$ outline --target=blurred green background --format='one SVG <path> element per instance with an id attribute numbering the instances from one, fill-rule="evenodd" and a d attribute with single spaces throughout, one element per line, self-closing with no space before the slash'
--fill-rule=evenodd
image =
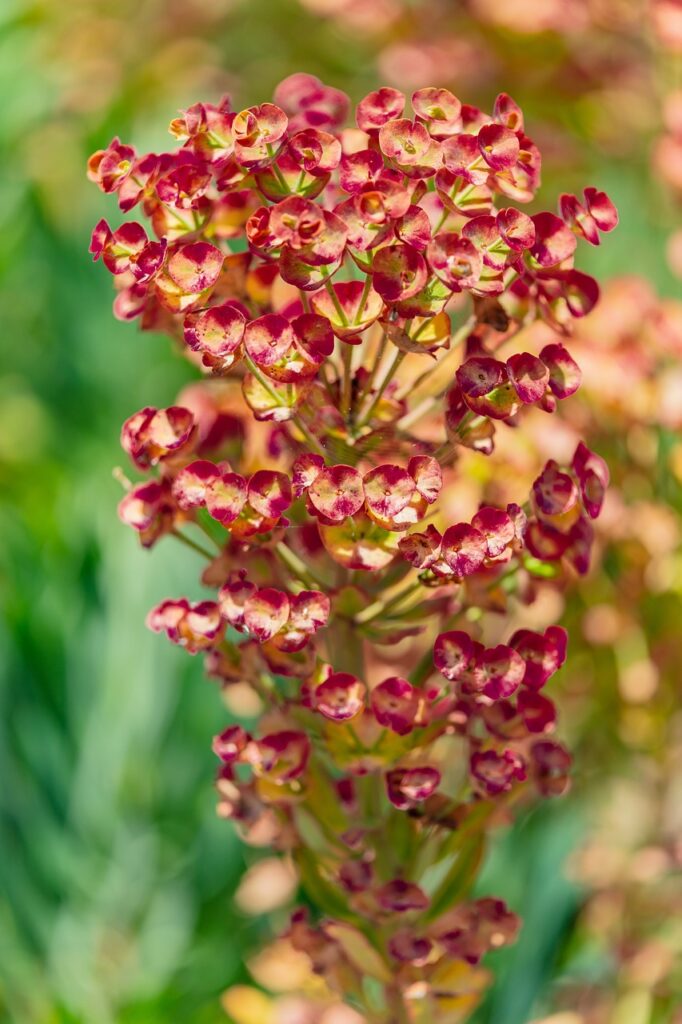
<path id="1" fill-rule="evenodd" d="M 671 71 L 642 27 L 638 4 L 618 3 L 574 34 L 551 26 L 523 33 L 481 17 L 480 5 L 451 2 L 301 3 L 296 0 L 70 0 L 4 0 L 0 5 L 0 347 L 0 600 L 2 604 L 0 690 L 0 1017 L 3 1024 L 148 1024 L 226 1021 L 219 994 L 245 976 L 244 956 L 268 930 L 268 924 L 235 908 L 232 897 L 243 871 L 258 855 L 241 847 L 230 826 L 215 819 L 210 738 L 223 721 L 219 697 L 197 661 L 146 632 L 143 615 L 162 596 L 181 593 L 196 567 L 192 553 L 165 543 L 150 557 L 115 517 L 120 488 L 110 470 L 121 461 L 117 432 L 123 419 L 143 404 L 168 405 L 194 371 L 163 340 L 112 319 L 110 277 L 91 264 L 87 251 L 91 226 L 114 207 L 85 180 L 85 158 L 116 134 L 148 151 L 165 142 L 165 127 L 179 107 L 229 91 L 238 106 L 264 101 L 281 78 L 297 70 L 311 71 L 359 98 L 388 76 L 408 91 L 423 84 L 424 64 L 466 101 L 488 105 L 502 87 L 524 105 L 530 131 L 547 153 L 544 197 L 592 183 L 609 191 L 621 209 L 622 228 L 605 246 L 582 257 L 582 266 L 602 277 L 635 272 L 646 276 L 664 296 L 680 293 L 665 258 L 665 241 L 675 213 L 674 199 L 649 172 L 649 149 L 660 126 L 659 88 Z M 565 879 L 561 866 L 589 828 L 588 787 L 579 783 L 569 800 L 532 813 L 499 841 L 481 887 L 507 897 L 527 921 L 521 942 L 503 961 L 499 984 L 477 1019 L 488 1024 L 522 1024 L 551 1005 L 552 981 L 580 971 L 609 977 L 609 955 L 576 947 L 574 925 L 583 896 L 579 886 Z"/>

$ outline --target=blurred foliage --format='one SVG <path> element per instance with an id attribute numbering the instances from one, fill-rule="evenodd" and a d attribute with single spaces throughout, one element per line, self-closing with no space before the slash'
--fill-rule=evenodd
<path id="1" fill-rule="evenodd" d="M 314 72 L 358 98 L 409 57 L 412 42 L 452 40 L 450 85 L 469 101 L 485 104 L 503 87 L 523 104 L 533 133 L 549 151 L 547 191 L 591 181 L 613 194 L 623 220 L 615 244 L 593 252 L 587 269 L 599 276 L 643 272 L 664 295 L 680 290 L 665 263 L 664 244 L 675 206 L 648 170 L 648 150 L 657 128 L 657 84 L 669 71 L 656 57 L 633 4 L 613 4 L 629 14 L 613 25 L 606 16 L 576 37 L 549 30 L 527 36 L 474 18 L 471 4 L 399 2 L 363 25 L 326 15 L 339 5 L 285 0 L 46 0 L 5 0 L 0 7 L 0 231 L 1 370 L 0 383 L 0 600 L 2 604 L 0 688 L 0 1014 L 2 1024 L 156 1024 L 226 1020 L 218 995 L 245 975 L 244 956 L 265 932 L 265 924 L 234 907 L 232 897 L 250 854 L 214 815 L 210 739 L 220 718 L 218 695 L 202 677 L 201 666 L 146 633 L 143 614 L 160 596 L 181 591 L 192 554 L 165 544 L 151 560 L 115 519 L 118 424 L 147 401 L 166 406 L 192 372 L 163 341 L 112 320 L 108 277 L 92 268 L 87 253 L 89 229 L 105 207 L 83 176 L 86 156 L 114 134 L 151 149 L 178 107 L 229 90 L 238 102 L 263 101 L 280 78 L 299 69 Z M 551 1007 L 548 985 L 553 978 L 616 981 L 612 954 L 584 925 L 574 928 L 583 897 L 580 885 L 565 880 L 562 864 L 584 839 L 601 776 L 614 771 L 636 781 L 667 740 L 658 720 L 650 741 L 625 741 L 614 654 L 608 646 L 581 653 L 574 672 L 586 671 L 593 687 L 576 703 L 566 682 L 580 764 L 591 766 L 567 803 L 530 814 L 499 842 L 480 886 L 508 899 L 527 921 L 520 944 L 498 958 L 499 982 L 477 1020 L 489 1024 L 518 1024 Z M 641 631 L 656 647 L 674 633 L 682 611 L 679 589 L 641 595 Z M 589 582 L 568 611 L 568 621 L 578 628 L 587 604 L 613 601 L 621 572 L 616 551 L 597 582 Z M 664 460 L 652 488 L 680 511 L 680 489 Z M 657 1014 L 621 1017 L 628 1024 L 670 1021 L 665 1005 Z"/>

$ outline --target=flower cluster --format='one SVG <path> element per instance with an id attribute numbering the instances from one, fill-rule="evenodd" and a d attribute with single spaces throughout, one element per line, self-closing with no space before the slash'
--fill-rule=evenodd
<path id="1" fill-rule="evenodd" d="M 296 913 L 289 937 L 331 986 L 360 1009 L 368 1007 L 368 977 L 381 984 L 385 1021 L 403 1021 L 416 1000 L 438 1021 L 455 1006 L 471 1010 L 484 983 L 475 966 L 487 951 L 513 941 L 519 922 L 500 900 L 470 897 L 489 831 L 525 793 L 560 794 L 568 784 L 570 755 L 554 737 L 557 710 L 541 690 L 565 661 L 567 638 L 560 626 L 507 633 L 495 613 L 531 600 L 521 582 L 524 573 L 564 581 L 567 567 L 584 573 L 609 474 L 602 459 L 580 443 L 569 466 L 549 460 L 519 504 L 483 505 L 465 522 L 448 525 L 439 500 L 466 447 L 491 455 L 495 426 L 516 427 L 526 406 L 550 413 L 580 386 L 581 372 L 566 346 L 573 321 L 592 309 L 598 284 L 573 266 L 578 239 L 594 244 L 618 221 L 610 200 L 596 189 L 560 198 L 557 213 L 526 214 L 517 207 L 533 199 L 540 181 L 540 152 L 525 132 L 522 110 L 503 93 L 490 114 L 463 103 L 446 89 L 421 88 L 407 101 L 396 88 L 380 88 L 357 104 L 354 128 L 345 128 L 347 97 L 302 73 L 279 84 L 272 102 L 235 112 L 228 101 L 192 106 L 170 125 L 179 146 L 168 153 L 140 155 L 117 139 L 90 160 L 89 175 L 105 193 L 116 193 L 124 215 L 139 206 L 151 224 L 96 225 L 90 250 L 116 277 L 115 315 L 168 333 L 203 377 L 175 407 L 137 411 L 123 424 L 122 446 L 144 481 L 130 485 L 118 512 L 147 548 L 169 534 L 207 558 L 202 580 L 214 598 L 165 600 L 149 613 L 148 626 L 193 653 L 204 652 L 208 674 L 226 688 L 248 683 L 262 710 L 253 728 L 231 723 L 215 737 L 221 814 L 234 820 L 246 841 L 289 852 L 322 919 L 313 923 Z M 552 336 L 543 348 L 499 358 L 504 343 L 539 319 Z"/>

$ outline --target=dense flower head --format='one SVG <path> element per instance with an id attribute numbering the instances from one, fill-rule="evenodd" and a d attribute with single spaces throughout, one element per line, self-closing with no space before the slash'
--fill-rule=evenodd
<path id="1" fill-rule="evenodd" d="M 512 97 L 502 93 L 486 113 L 439 87 L 419 87 L 410 98 L 394 87 L 379 88 L 360 100 L 349 128 L 350 103 L 343 93 L 302 72 L 281 82 L 270 100 L 236 110 L 229 99 L 189 106 L 170 125 L 176 147 L 163 154 L 141 154 L 116 139 L 92 157 L 87 174 L 104 193 L 116 195 L 125 220 L 115 228 L 102 219 L 93 230 L 91 252 L 115 278 L 115 316 L 170 335 L 200 377 L 168 408 L 145 407 L 125 420 L 121 447 L 143 480 L 128 482 L 118 513 L 146 548 L 171 536 L 206 559 L 200 582 L 210 596 L 162 600 L 148 615 L 148 627 L 205 659 L 207 673 L 225 689 L 247 685 L 260 711 L 248 729 L 232 722 L 214 737 L 220 814 L 234 822 L 246 842 L 286 850 L 323 917 L 315 926 L 297 913 L 289 937 L 331 986 L 362 1005 L 366 974 L 403 1001 L 450 993 L 450 961 L 470 972 L 488 951 L 514 940 L 519 921 L 500 900 L 468 898 L 488 829 L 529 793 L 557 796 L 569 785 L 570 755 L 556 738 L 557 710 L 546 690 L 566 659 L 567 635 L 559 625 L 536 631 L 519 626 L 537 579 L 563 584 L 572 570 L 585 573 L 608 482 L 604 459 L 581 443 L 568 464 L 550 458 L 525 490 L 498 508 L 495 495 L 454 522 L 448 497 L 459 483 L 461 449 L 490 455 L 497 431 L 522 426 L 524 418 L 553 412 L 581 386 L 581 369 L 571 353 L 571 328 L 600 297 L 596 281 L 574 267 L 580 240 L 594 244 L 618 222 L 609 198 L 596 188 L 560 197 L 557 211 L 524 212 L 540 186 L 541 156 Z M 422 848 L 441 865 L 422 873 Z M 500 618 L 512 610 L 517 628 L 506 630 Z M 529 327 L 543 320 L 541 348 Z"/>

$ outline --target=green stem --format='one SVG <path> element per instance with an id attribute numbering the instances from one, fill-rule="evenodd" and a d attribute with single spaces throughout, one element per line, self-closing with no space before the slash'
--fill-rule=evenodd
<path id="1" fill-rule="evenodd" d="M 442 214 L 433 231 L 432 237 L 436 236 L 446 222 L 448 218 L 451 214 L 451 211 L 445 206 Z"/>
<path id="2" fill-rule="evenodd" d="M 248 355 L 244 355 L 244 360 L 249 370 L 266 392 L 267 391 L 271 398 L 279 404 L 281 403 L 281 397 L 269 382 L 267 377 L 263 374 Z"/>
<path id="3" fill-rule="evenodd" d="M 365 677 L 363 642 L 354 621 L 338 616 L 327 630 L 326 636 L 330 662 L 336 672 L 347 672 L 361 679 Z"/>
<path id="4" fill-rule="evenodd" d="M 352 383 L 352 370 L 353 346 L 349 344 L 344 344 L 343 353 L 343 381 L 340 410 L 342 416 L 345 422 L 349 418 L 351 409 Z"/>
<path id="5" fill-rule="evenodd" d="M 296 414 L 292 417 L 292 421 L 298 428 L 304 436 L 308 444 L 320 455 L 324 458 L 326 458 L 326 454 L 325 450 L 312 433 L 299 414 Z"/>
<path id="6" fill-rule="evenodd" d="M 362 418 L 358 426 L 363 426 L 369 422 L 387 387 L 391 381 L 405 357 L 406 353 L 399 350 L 396 355 L 389 369 L 375 395 L 366 413 Z"/>
<path id="7" fill-rule="evenodd" d="M 318 576 L 281 540 L 275 547 L 275 551 L 277 555 L 290 571 L 307 587 L 314 589 L 317 587 L 328 588 L 329 584 L 324 580 Z"/>
<path id="8" fill-rule="evenodd" d="M 273 158 L 273 162 L 270 164 L 270 168 L 278 181 L 284 192 L 288 195 L 292 194 L 288 184 L 282 174 L 280 169 L 277 165 L 276 161 Z M 274 157 L 274 149 L 272 145 L 268 144 L 266 148 L 269 156 Z"/>
<path id="9" fill-rule="evenodd" d="M 200 554 L 209 561 L 213 561 L 217 554 L 209 551 L 193 540 L 177 530 L 174 529 L 170 531 L 171 535 L 181 542 L 189 548 Z"/>
<path id="10" fill-rule="evenodd" d="M 433 657 L 433 652 L 430 647 L 422 657 L 413 671 L 409 674 L 409 681 L 415 686 L 420 687 L 429 677 L 434 672 Z"/>
<path id="11" fill-rule="evenodd" d="M 329 379 L 328 370 L 328 361 L 324 361 L 320 367 L 320 378 L 332 404 L 332 405 L 336 405 L 336 398 L 332 388 L 332 384 Z"/>
<path id="12" fill-rule="evenodd" d="M 324 286 L 331 299 L 342 326 L 348 326 L 348 320 L 346 315 L 330 280 L 327 277 L 324 282 Z"/>
<path id="13" fill-rule="evenodd" d="M 366 278 L 357 312 L 353 322 L 356 325 L 361 322 L 367 300 L 372 283 L 372 279 L 371 274 L 367 274 Z"/>
<path id="14" fill-rule="evenodd" d="M 355 616 L 355 623 L 366 624 L 372 622 L 397 606 L 405 599 L 417 590 L 421 589 L 422 585 L 420 580 L 416 579 L 399 593 L 386 602 L 379 601 L 372 604 Z"/>
<path id="15" fill-rule="evenodd" d="M 386 1018 L 386 1024 L 410 1024 L 411 1019 L 404 1002 L 400 988 L 386 988 L 386 999 L 388 1011 L 388 1015 Z"/>
<path id="16" fill-rule="evenodd" d="M 388 343 L 388 339 L 385 331 L 382 335 L 369 375 L 358 401 L 358 405 L 360 406 L 372 389 Z"/>
<path id="17" fill-rule="evenodd" d="M 472 315 L 463 323 L 451 337 L 449 349 L 445 355 L 426 370 L 411 384 L 408 391 L 400 396 L 402 398 L 407 397 L 407 395 L 413 393 L 427 380 L 435 373 L 441 369 L 444 363 L 459 347 L 467 338 L 476 323 L 476 317 Z"/>

